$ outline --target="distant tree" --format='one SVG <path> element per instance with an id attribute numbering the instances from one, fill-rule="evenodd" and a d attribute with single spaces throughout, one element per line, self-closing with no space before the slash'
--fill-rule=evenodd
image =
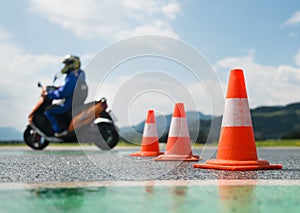
<path id="1" fill-rule="evenodd" d="M 169 131 L 165 132 L 161 135 L 163 136 L 160 136 L 159 141 L 159 142 L 166 143 L 167 143 L 168 136 L 168 132 Z"/>
<path id="2" fill-rule="evenodd" d="M 293 131 L 286 134 L 282 136 L 282 139 L 300 139 L 300 130 L 296 131 Z"/>
<path id="3" fill-rule="evenodd" d="M 208 136 L 207 133 L 205 133 L 201 131 L 199 131 L 196 141 L 196 143 L 204 144 L 206 141 Z"/>

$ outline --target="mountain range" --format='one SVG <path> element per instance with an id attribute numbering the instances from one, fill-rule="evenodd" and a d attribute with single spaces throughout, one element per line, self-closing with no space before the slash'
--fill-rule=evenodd
<path id="1" fill-rule="evenodd" d="M 0 141 L 10 141 L 17 140 L 15 141 L 23 140 L 23 138 L 22 133 L 14 128 L 10 127 L 0 127 Z"/>
<path id="2" fill-rule="evenodd" d="M 277 139 L 285 139 L 300 138 L 300 102 L 298 103 L 294 103 L 284 106 L 264 106 L 255 108 L 250 110 L 256 140 Z M 217 142 L 221 128 L 222 116 L 215 116 L 205 115 L 200 112 L 186 112 L 189 131 L 191 140 L 198 143 L 209 142 Z M 120 132 L 122 138 L 128 141 L 141 141 L 141 139 L 145 120 L 139 124 L 133 127 L 121 128 Z M 171 114 L 164 116 L 157 116 L 156 121 L 160 142 L 166 142 L 172 116 Z"/>
<path id="3" fill-rule="evenodd" d="M 287 106 L 264 106 L 255 108 L 250 110 L 251 114 L 254 132 L 256 140 L 258 140 L 292 138 L 300 138 L 300 102 L 286 105 Z M 214 142 L 218 141 L 222 119 L 222 116 L 216 116 L 206 115 L 200 112 L 191 111 L 187 111 L 186 114 L 189 130 L 191 140 L 201 143 L 205 142 L 206 140 Z M 127 141 L 134 142 L 139 142 L 141 141 L 145 120 L 136 125 L 131 127 L 124 127 L 120 128 L 120 136 Z M 159 137 L 161 142 L 166 142 L 170 125 L 172 114 L 156 117 L 156 124 Z M 11 127 L 0 127 L 0 141 L 16 141 L 23 140 L 22 132 L 19 131 Z"/>

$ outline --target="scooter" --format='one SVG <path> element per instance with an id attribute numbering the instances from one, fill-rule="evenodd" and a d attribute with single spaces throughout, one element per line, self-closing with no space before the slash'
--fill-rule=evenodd
<path id="1" fill-rule="evenodd" d="M 41 96 L 38 102 L 32 110 L 28 117 L 29 123 L 23 134 L 25 143 L 34 150 L 42 150 L 49 145 L 50 142 L 70 142 L 89 143 L 93 143 L 101 149 L 106 150 L 114 148 L 117 144 L 119 140 L 119 135 L 116 127 L 113 121 L 110 111 L 107 110 L 107 102 L 105 98 L 103 98 L 98 101 L 87 103 L 63 114 L 58 115 L 57 119 L 61 129 L 68 129 L 67 134 L 59 137 L 55 137 L 50 123 L 44 114 L 45 109 L 50 105 L 55 104 L 54 101 Z M 58 87 L 53 86 L 47 86 L 45 90 L 48 92 Z M 42 87 L 41 83 L 38 83 L 38 87 Z"/>

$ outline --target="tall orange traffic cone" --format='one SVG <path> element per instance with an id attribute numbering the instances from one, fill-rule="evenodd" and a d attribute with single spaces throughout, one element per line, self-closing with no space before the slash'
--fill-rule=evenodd
<path id="1" fill-rule="evenodd" d="M 194 168 L 216 169 L 223 170 L 251 170 L 274 169 L 281 169 L 283 166 L 278 164 L 274 165 L 270 165 L 268 161 L 264 160 L 258 160 L 252 123 L 245 84 L 243 70 L 239 69 L 235 69 L 231 71 L 229 81 L 222 123 L 218 148 L 217 159 L 212 159 L 205 162 L 205 164 L 194 164 Z"/>
<path id="2" fill-rule="evenodd" d="M 193 155 L 192 152 L 187 122 L 183 103 L 176 103 L 173 114 L 171 122 L 166 148 L 166 152 L 163 156 L 162 154 L 153 160 L 168 161 L 174 160 L 193 161 L 197 161 L 199 160 L 199 156 Z"/>
<path id="3" fill-rule="evenodd" d="M 135 153 L 129 155 L 132 156 L 137 156 L 146 157 L 157 156 L 164 153 L 159 151 L 159 146 L 157 130 L 155 117 L 154 112 L 154 110 L 148 110 L 147 116 L 144 128 L 142 141 L 141 150 L 142 151 Z"/>

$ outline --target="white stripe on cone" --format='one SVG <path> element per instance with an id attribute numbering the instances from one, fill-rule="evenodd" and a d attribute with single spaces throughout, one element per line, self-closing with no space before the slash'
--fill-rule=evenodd
<path id="1" fill-rule="evenodd" d="M 189 137 L 188 127 L 186 118 L 174 117 L 173 117 L 171 121 L 169 135 L 169 137 Z"/>
<path id="2" fill-rule="evenodd" d="M 155 123 L 145 123 L 143 135 L 143 137 L 158 137 L 156 125 Z"/>
<path id="3" fill-rule="evenodd" d="M 225 100 L 225 106 L 224 113 L 222 121 L 222 127 L 237 127 L 248 126 L 252 126 L 252 122 L 247 98 L 229 98 Z"/>

